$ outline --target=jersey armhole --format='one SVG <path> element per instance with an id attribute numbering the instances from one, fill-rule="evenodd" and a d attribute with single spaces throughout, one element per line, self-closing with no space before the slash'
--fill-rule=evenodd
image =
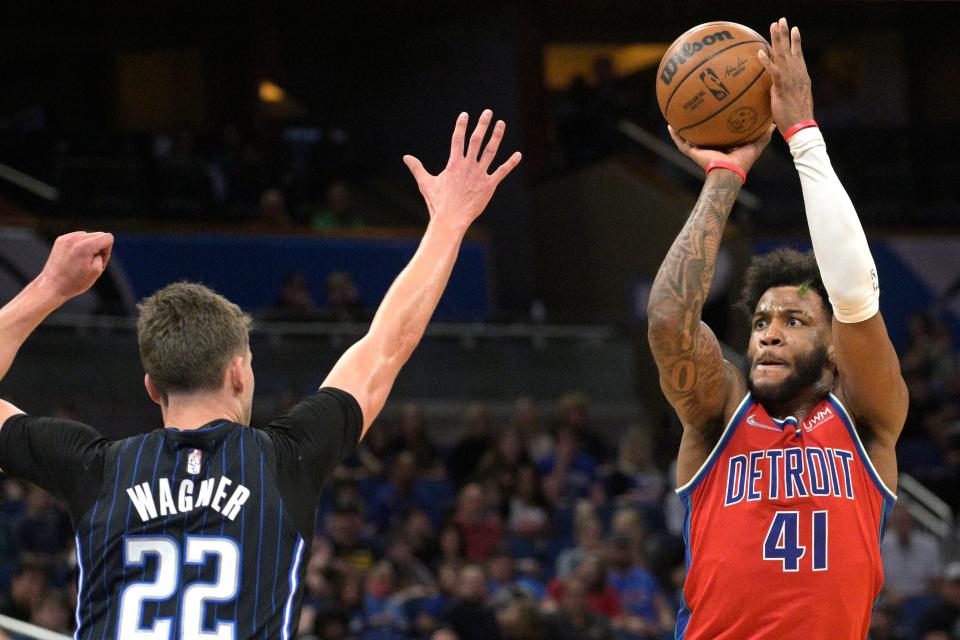
<path id="1" fill-rule="evenodd" d="M 749 391 L 741 401 L 725 427 L 717 443 L 695 474 L 686 484 L 675 490 L 682 501 L 690 495 L 710 471 L 735 431 L 737 426 L 747 412 L 753 405 Z"/>
<path id="2" fill-rule="evenodd" d="M 307 536 L 293 515 L 288 508 L 289 504 L 288 496 L 281 481 L 281 471 L 275 445 L 269 433 L 259 429 L 254 429 L 254 436 L 261 445 L 263 453 L 266 457 L 266 473 L 271 480 L 281 499 L 281 507 L 283 516 L 296 531 L 301 538 L 308 541 L 312 539 L 316 529 L 316 523 L 312 522 L 311 530 Z"/>
<path id="3" fill-rule="evenodd" d="M 103 444 L 103 448 L 97 481 L 98 485 L 96 492 L 86 496 L 87 504 L 78 505 L 78 516 L 74 522 L 73 505 L 68 505 L 68 511 L 74 526 L 74 531 L 79 531 L 90 515 L 93 507 L 102 499 L 105 487 L 109 484 L 106 480 L 106 469 L 117 469 L 115 464 L 122 441 L 109 441 Z"/>
<path id="4" fill-rule="evenodd" d="M 865 448 L 860 438 L 854 422 L 852 418 L 837 396 L 830 392 L 828 397 L 828 401 L 836 410 L 839 417 L 846 427 L 864 466 L 867 470 L 868 474 L 883 498 L 892 505 L 896 502 L 897 498 L 896 494 L 888 488 L 880 477 L 867 453 Z"/>

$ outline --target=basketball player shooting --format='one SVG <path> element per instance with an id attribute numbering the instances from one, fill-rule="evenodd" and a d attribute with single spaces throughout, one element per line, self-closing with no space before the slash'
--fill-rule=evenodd
<path id="1" fill-rule="evenodd" d="M 431 217 L 417 251 L 386 294 L 366 335 L 343 354 L 319 390 L 262 429 L 249 428 L 254 385 L 249 339 L 250 319 L 235 305 L 201 285 L 178 283 L 159 290 L 140 304 L 138 331 L 147 392 L 161 407 L 164 429 L 110 443 L 89 426 L 70 421 L 28 416 L 9 403 L 0 401 L 0 465 L 6 473 L 38 484 L 66 503 L 75 528 L 79 577 L 75 638 L 137 640 L 180 639 L 292 638 L 298 625 L 305 563 L 313 537 L 315 511 L 322 486 L 341 458 L 350 454 L 383 407 L 394 380 L 420 340 L 447 283 L 467 228 L 484 210 L 498 185 L 521 160 L 518 152 L 488 175 L 506 126 L 498 120 L 485 147 L 482 143 L 493 116 L 489 109 L 482 114 L 464 152 L 468 115 L 457 118 L 447 167 L 437 176 L 430 175 L 416 158 L 404 156 L 426 202 Z M 114 238 L 109 234 L 76 232 L 58 238 L 40 275 L 0 311 L 0 378 L 8 371 L 20 346 L 49 313 L 92 286 L 107 265 Z"/>
<path id="2" fill-rule="evenodd" d="M 724 227 L 745 176 L 770 139 L 771 131 L 754 143 L 726 151 L 693 147 L 671 132 L 678 148 L 707 171 L 706 181 L 698 201 L 658 272 L 649 300 L 649 341 L 659 369 L 661 388 L 684 425 L 677 466 L 678 493 L 686 509 L 687 576 L 675 636 L 686 640 L 763 638 L 864 639 L 868 632 L 871 607 L 884 582 L 879 545 L 886 516 L 894 503 L 897 475 L 894 446 L 904 423 L 908 401 L 897 358 L 879 311 L 879 289 L 874 263 L 854 207 L 831 167 L 822 135 L 813 120 L 812 96 L 798 29 L 783 19 L 771 25 L 772 56 L 758 55 L 772 78 L 772 111 L 777 127 L 787 141 L 799 175 L 814 252 L 782 250 L 754 259 L 746 274 L 742 300 L 752 315 L 746 375 L 722 357 L 717 338 L 699 318 L 712 278 Z"/>

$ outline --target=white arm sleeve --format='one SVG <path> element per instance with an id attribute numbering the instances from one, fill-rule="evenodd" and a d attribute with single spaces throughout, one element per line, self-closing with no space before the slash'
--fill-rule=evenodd
<path id="1" fill-rule="evenodd" d="M 833 169 L 828 156 L 822 134 L 817 127 L 809 127 L 798 132 L 790 139 L 789 146 L 800 178 L 810 234 L 819 270 L 837 321 L 855 323 L 869 319 L 879 311 L 879 288 L 875 265 L 863 230 L 854 207 Z"/>

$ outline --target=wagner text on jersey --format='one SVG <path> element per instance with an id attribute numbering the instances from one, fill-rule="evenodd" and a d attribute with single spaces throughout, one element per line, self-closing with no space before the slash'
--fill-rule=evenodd
<path id="1" fill-rule="evenodd" d="M 189 478 L 182 479 L 175 490 L 168 478 L 161 477 L 156 480 L 156 493 L 148 481 L 126 489 L 127 493 L 141 520 L 147 522 L 156 518 L 187 512 L 202 508 L 211 508 L 233 522 L 250 495 L 250 490 L 242 484 L 237 484 L 224 475 L 217 478 L 210 478 L 197 482 Z"/>

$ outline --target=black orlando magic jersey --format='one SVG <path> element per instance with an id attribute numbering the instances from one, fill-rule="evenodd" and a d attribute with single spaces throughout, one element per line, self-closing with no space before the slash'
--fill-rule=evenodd
<path id="1" fill-rule="evenodd" d="M 31 480 L 66 503 L 75 527 L 79 576 L 76 637 L 85 640 L 216 640 L 293 638 L 297 630 L 307 553 L 313 536 L 315 508 L 322 486 L 340 460 L 354 450 L 362 430 L 362 414 L 355 399 L 341 390 L 325 388 L 295 406 L 289 413 L 260 430 L 225 421 L 215 421 L 197 430 L 158 429 L 147 434 L 110 443 L 89 426 L 70 421 L 20 415 L 10 418 L 0 430 L 0 466 L 7 474 Z"/>

